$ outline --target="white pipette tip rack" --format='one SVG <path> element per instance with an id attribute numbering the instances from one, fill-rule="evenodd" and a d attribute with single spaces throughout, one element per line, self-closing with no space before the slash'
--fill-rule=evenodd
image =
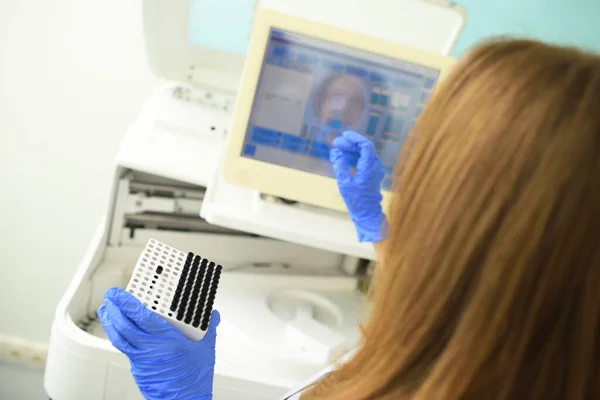
<path id="1" fill-rule="evenodd" d="M 208 328 L 221 272 L 223 267 L 214 262 L 190 252 L 186 253 L 150 238 L 138 260 L 126 289 L 140 300 L 146 307 L 162 317 L 170 324 L 191 340 L 199 340 L 203 338 Z"/>

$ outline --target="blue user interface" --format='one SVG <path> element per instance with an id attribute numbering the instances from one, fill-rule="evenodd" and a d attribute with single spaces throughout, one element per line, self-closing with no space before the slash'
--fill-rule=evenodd
<path id="1" fill-rule="evenodd" d="M 333 172 L 329 159 L 329 153 L 334 139 L 346 130 L 355 130 L 372 140 L 386 170 L 383 189 L 390 190 L 390 175 L 399 153 L 439 76 L 438 70 L 401 61 L 300 35 L 272 29 L 267 47 L 241 156 L 315 174 L 333 177 Z M 358 154 L 347 161 L 355 167 L 358 159 Z"/>

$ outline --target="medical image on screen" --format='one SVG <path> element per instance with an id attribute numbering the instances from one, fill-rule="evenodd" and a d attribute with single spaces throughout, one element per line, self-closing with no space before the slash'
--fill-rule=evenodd
<path id="1" fill-rule="evenodd" d="M 390 190 L 390 174 L 405 141 L 439 77 L 437 70 L 307 37 L 278 30 L 272 30 L 266 52 L 241 156 L 315 174 L 334 177 L 328 155 L 334 139 L 346 130 L 354 130 L 372 140 L 386 170 L 386 176 L 382 185 L 385 190 Z M 348 158 L 349 164 L 355 167 L 358 160 L 358 155 Z"/>

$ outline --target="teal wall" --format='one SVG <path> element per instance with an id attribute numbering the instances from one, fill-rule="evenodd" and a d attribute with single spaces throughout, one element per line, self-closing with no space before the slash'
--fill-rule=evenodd
<path id="1" fill-rule="evenodd" d="M 533 38 L 554 43 L 579 46 L 589 50 L 600 52 L 600 0 L 454 0 L 466 9 L 468 18 L 463 31 L 457 42 L 452 55 L 458 57 L 479 41 L 488 37 L 502 35 Z"/>
<path id="2" fill-rule="evenodd" d="M 475 44 L 483 39 L 500 35 L 534 38 L 554 43 L 580 46 L 600 53 L 600 0 L 453 0 L 466 9 L 468 16 L 464 29 L 451 55 L 458 57 Z M 249 28 L 248 24 L 254 9 L 254 0 L 190 0 L 192 5 L 190 39 L 193 43 L 243 54 L 247 46 Z M 239 30 L 230 29 L 231 24 L 238 26 Z"/>

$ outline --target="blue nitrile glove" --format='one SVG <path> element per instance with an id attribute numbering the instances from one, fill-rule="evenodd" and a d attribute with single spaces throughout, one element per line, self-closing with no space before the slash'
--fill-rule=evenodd
<path id="1" fill-rule="evenodd" d="M 129 293 L 119 288 L 110 288 L 104 294 L 105 303 L 98 310 L 99 318 L 109 339 L 117 349 L 124 353 L 130 360 L 132 374 L 144 398 L 150 400 L 165 400 L 169 399 L 186 400 L 208 400 L 212 399 L 215 358 L 216 328 L 220 321 L 220 314 L 216 311 L 212 312 L 209 328 L 204 338 L 198 342 L 190 340 L 170 325 L 162 318 L 146 308 L 139 300 Z"/>
<path id="2" fill-rule="evenodd" d="M 385 239 L 387 232 L 387 221 L 381 205 L 382 198 L 381 191 L 381 183 L 385 174 L 381 161 L 375 151 L 373 142 L 357 133 L 351 131 L 347 131 L 335 139 L 330 153 L 330 157 L 340 193 L 345 203 L 355 227 L 360 242 L 379 242 Z M 357 156 L 356 173 L 352 176 L 347 159 Z"/>

